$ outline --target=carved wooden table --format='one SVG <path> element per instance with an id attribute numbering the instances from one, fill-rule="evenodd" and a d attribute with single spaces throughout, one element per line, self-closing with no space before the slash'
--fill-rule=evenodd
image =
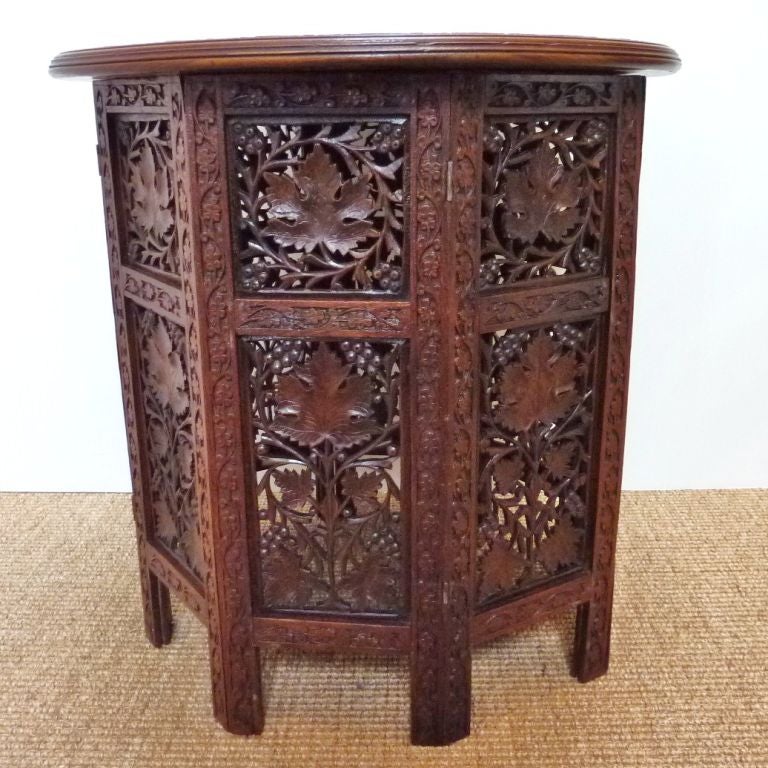
<path id="1" fill-rule="evenodd" d="M 170 591 L 209 626 L 214 714 L 232 733 L 251 734 L 262 730 L 259 649 L 279 644 L 305 649 L 410 654 L 413 742 L 447 744 L 470 732 L 470 648 L 572 607 L 578 607 L 574 672 L 584 682 L 607 671 L 629 361 L 637 201 L 645 80 L 639 71 L 675 71 L 680 61 L 668 47 L 623 41 L 474 35 L 263 39 L 149 45 L 67 53 L 53 60 L 52 74 L 94 76 L 98 142 L 147 634 L 157 647 L 171 640 Z"/>

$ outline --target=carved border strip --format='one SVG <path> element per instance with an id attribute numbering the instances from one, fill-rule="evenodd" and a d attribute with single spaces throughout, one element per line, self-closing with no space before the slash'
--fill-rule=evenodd
<path id="1" fill-rule="evenodd" d="M 192 579 L 178 568 L 171 558 L 152 545 L 147 545 L 149 568 L 196 616 L 202 623 L 207 625 L 207 604 L 201 587 Z"/>
<path id="2" fill-rule="evenodd" d="M 160 280 L 146 275 L 124 265 L 121 269 L 121 276 L 120 283 L 124 294 L 132 301 L 168 319 L 180 324 L 184 324 L 184 317 L 181 307 L 181 291 Z"/>
<path id="3" fill-rule="evenodd" d="M 414 103 L 414 92 L 406 77 L 368 73 L 348 73 L 330 73 L 320 76 L 310 73 L 302 75 L 258 74 L 247 76 L 238 75 L 222 78 L 223 105 L 227 114 L 244 113 L 269 113 L 278 110 L 281 115 L 306 112 L 353 111 L 357 115 L 368 110 L 378 112 L 385 110 L 410 110 Z"/>
<path id="4" fill-rule="evenodd" d="M 545 115 L 552 112 L 589 114 L 614 112 L 618 109 L 620 85 L 616 78 L 558 75 L 543 75 L 513 76 L 506 74 L 490 74 L 485 80 L 486 112 L 491 114 L 534 113 Z"/>
<path id="5" fill-rule="evenodd" d="M 564 285 L 526 289 L 516 288 L 500 294 L 489 294 L 478 297 L 478 308 L 480 331 L 485 332 L 493 331 L 499 328 L 512 328 L 528 326 L 533 324 L 556 321 L 573 321 L 608 310 L 610 291 L 609 279 L 603 278 L 596 278 Z"/>
<path id="6" fill-rule="evenodd" d="M 447 505 L 444 469 L 447 450 L 441 429 L 448 354 L 444 347 L 444 293 L 442 289 L 447 261 L 443 256 L 446 152 L 448 136 L 447 96 L 437 83 L 433 85 L 425 78 L 418 93 L 416 119 L 412 122 L 411 167 L 414 206 L 411 268 L 413 272 L 414 314 L 410 364 L 412 372 L 409 403 L 412 413 L 411 459 L 412 463 L 412 533 L 411 568 L 412 574 L 411 721 L 412 741 L 417 744 L 443 744 L 442 714 L 444 702 L 443 613 L 443 565 L 440 548 L 434 544 L 436 532 L 444 529 L 444 516 Z"/>
<path id="7" fill-rule="evenodd" d="M 478 390 L 479 348 L 474 301 L 474 278 L 477 273 L 480 247 L 482 130 L 482 80 L 479 76 L 464 73 L 454 76 L 451 86 L 452 132 L 451 144 L 453 200 L 448 211 L 453 225 L 450 241 L 454 244 L 453 258 L 447 257 L 453 264 L 452 282 L 449 286 L 453 325 L 450 331 L 452 369 L 450 377 L 453 418 L 449 438 L 449 525 L 445 526 L 447 539 L 445 564 L 447 587 L 444 597 L 447 602 L 444 632 L 449 644 L 446 661 L 445 736 L 453 740 L 469 734 L 471 713 L 471 677 L 470 626 L 474 603 L 474 589 L 476 517 L 476 459 L 478 423 Z"/>
<path id="8" fill-rule="evenodd" d="M 153 113 L 167 113 L 170 106 L 171 81 L 155 79 L 132 80 L 109 80 L 97 86 L 104 89 L 103 101 L 105 110 L 110 113 L 128 112 Z"/>
<path id="9" fill-rule="evenodd" d="M 549 585 L 547 588 L 533 591 L 529 594 L 497 607 L 491 607 L 473 617 L 471 632 L 473 646 L 480 645 L 550 618 L 588 600 L 591 596 L 592 580 L 590 573 L 581 573 L 568 581 Z"/>
<path id="10" fill-rule="evenodd" d="M 196 333 L 192 343 L 200 378 L 195 380 L 193 399 L 208 398 L 203 409 L 197 404 L 195 422 L 200 464 L 206 468 L 201 482 L 203 525 L 203 544 L 208 572 L 206 588 L 209 612 L 209 632 L 215 716 L 232 732 L 247 734 L 260 731 L 264 724 L 259 685 L 259 661 L 252 642 L 250 578 L 245 502 L 245 485 L 234 326 L 231 263 L 226 189 L 224 131 L 217 81 L 192 76 L 185 81 L 184 101 L 187 106 L 186 133 L 195 141 L 190 170 L 194 224 L 194 241 L 197 254 L 193 266 L 194 297 L 189 298 L 198 311 L 191 328 L 205 329 L 205 336 Z M 199 437 L 204 434 L 206 445 L 204 451 Z"/>
<path id="11" fill-rule="evenodd" d="M 254 617 L 253 624 L 254 641 L 261 646 L 291 646 L 310 651 L 336 651 L 342 647 L 353 653 L 404 654 L 408 652 L 410 639 L 410 627 L 406 625 L 376 624 L 369 621 L 363 623 L 323 620 L 276 618 L 265 616 Z"/>
<path id="12" fill-rule="evenodd" d="M 406 338 L 410 331 L 410 302 L 387 302 L 375 307 L 370 304 L 343 303 L 337 300 L 330 306 L 326 303 L 312 303 L 293 301 L 268 301 L 241 299 L 235 304 L 235 323 L 238 335 L 270 335 L 277 331 L 283 336 L 299 335 L 308 336 L 321 334 L 339 337 L 364 334 L 371 337 Z"/>
<path id="13" fill-rule="evenodd" d="M 592 565 L 594 590 L 592 601 L 579 608 L 577 637 L 580 644 L 575 655 L 579 663 L 578 675 L 581 680 L 593 679 L 607 669 L 610 642 L 616 541 L 620 501 L 629 371 L 634 286 L 638 191 L 641 153 L 645 82 L 643 77 L 622 77 L 622 102 L 618 120 L 617 165 L 613 236 L 611 307 L 608 325 L 605 381 L 599 450 L 597 505 L 594 535 Z"/>

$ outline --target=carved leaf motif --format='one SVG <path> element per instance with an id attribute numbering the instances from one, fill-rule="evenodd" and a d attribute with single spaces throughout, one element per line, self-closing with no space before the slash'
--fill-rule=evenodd
<path id="1" fill-rule="evenodd" d="M 349 470 L 342 476 L 342 487 L 345 494 L 354 500 L 356 508 L 363 514 L 371 513 L 378 505 L 378 491 L 381 484 L 381 477 L 377 472 L 363 473 L 358 473 L 353 470 Z"/>
<path id="2" fill-rule="evenodd" d="M 154 506 L 156 517 L 156 534 L 161 539 L 170 542 L 174 540 L 178 535 L 178 528 L 174 516 L 165 500 L 161 498 L 155 500 Z"/>
<path id="3" fill-rule="evenodd" d="M 578 204 L 582 195 L 582 181 L 580 172 L 566 168 L 558 162 L 557 152 L 544 142 L 540 142 L 527 165 L 523 169 L 505 172 L 505 186 L 504 191 L 506 207 L 502 222 L 506 237 L 532 243 L 540 233 L 553 242 L 561 240 L 577 222 L 580 215 Z"/>
<path id="4" fill-rule="evenodd" d="M 498 492 L 502 494 L 508 494 L 514 491 L 518 483 L 522 478 L 524 465 L 522 460 L 518 455 L 513 455 L 512 457 L 501 460 L 495 466 L 493 472 L 497 487 Z"/>
<path id="5" fill-rule="evenodd" d="M 279 379 L 277 386 L 277 401 L 276 416 L 271 426 L 276 432 L 305 446 L 316 446 L 327 440 L 338 448 L 346 448 L 361 443 L 377 429 L 376 422 L 372 419 L 371 396 L 371 386 L 369 380 L 353 373 L 326 344 L 322 344 L 306 364 L 296 367 L 291 374 Z"/>
<path id="6" fill-rule="evenodd" d="M 507 366 L 502 375 L 499 389 L 502 404 L 498 411 L 499 419 L 504 426 L 514 431 L 527 431 L 537 421 L 551 422 L 566 413 L 576 403 L 575 380 L 579 367 L 576 359 L 572 353 L 559 354 L 556 345 L 549 336 L 539 335 L 530 343 L 519 361 Z"/>
<path id="7" fill-rule="evenodd" d="M 170 206 L 172 196 L 168 168 L 157 168 L 153 152 L 148 143 L 144 143 L 140 151 L 139 161 L 130 171 L 133 193 L 133 205 L 131 213 L 137 224 L 146 232 L 160 238 L 170 229 L 174 222 Z"/>
<path id="8" fill-rule="evenodd" d="M 200 533 L 197 526 L 188 526 L 182 535 L 181 540 L 183 549 L 191 566 L 198 574 L 203 575 L 206 569 L 202 547 L 202 542 Z"/>
<path id="9" fill-rule="evenodd" d="M 302 470 L 299 472 L 284 470 L 278 470 L 273 473 L 273 477 L 281 492 L 281 500 L 287 506 L 295 510 L 299 509 L 305 505 L 310 499 L 313 488 L 312 476 L 308 470 Z"/>
<path id="10" fill-rule="evenodd" d="M 538 555 L 540 561 L 548 571 L 553 572 L 559 568 L 573 565 L 578 563 L 581 540 L 584 532 L 574 526 L 569 516 L 564 516 L 539 546 Z"/>
<path id="11" fill-rule="evenodd" d="M 158 322 L 148 340 L 145 352 L 148 371 L 149 383 L 160 405 L 164 407 L 169 405 L 175 414 L 180 415 L 184 413 L 189 405 L 188 396 L 185 390 L 186 384 L 180 356 L 173 348 L 172 342 L 163 322 Z"/>
<path id="12" fill-rule="evenodd" d="M 270 221 L 263 230 L 283 245 L 293 245 L 309 254 L 321 241 L 331 250 L 344 255 L 365 239 L 376 234 L 367 218 L 374 210 L 374 202 L 370 193 L 370 171 L 364 166 L 362 173 L 342 183 L 341 174 L 321 145 L 316 145 L 303 163 L 295 168 L 293 176 L 269 172 L 264 174 L 269 190 L 266 200 L 269 206 Z"/>
<path id="13" fill-rule="evenodd" d="M 301 606 L 309 600 L 312 594 L 312 588 L 305 578 L 301 569 L 300 559 L 293 553 L 280 548 L 276 553 L 269 558 L 269 567 L 263 569 L 265 598 L 270 604 L 285 606 Z"/>
<path id="14" fill-rule="evenodd" d="M 482 590 L 487 594 L 508 589 L 515 585 L 527 566 L 525 559 L 509 546 L 503 538 L 496 538 L 482 562 Z"/>
<path id="15" fill-rule="evenodd" d="M 544 455 L 544 464 L 548 473 L 557 479 L 561 479 L 572 476 L 574 472 L 573 461 L 576 450 L 576 444 L 566 441 L 555 446 Z"/>
<path id="16" fill-rule="evenodd" d="M 396 606 L 400 596 L 399 578 L 397 572 L 388 565 L 384 557 L 377 555 L 372 555 L 364 563 L 359 572 L 342 580 L 339 587 L 348 591 L 357 608 L 364 610 L 373 606 L 385 610 Z"/>

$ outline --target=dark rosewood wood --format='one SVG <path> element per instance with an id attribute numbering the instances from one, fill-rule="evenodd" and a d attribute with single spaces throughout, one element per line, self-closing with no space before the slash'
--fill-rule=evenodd
<path id="1" fill-rule="evenodd" d="M 155 646 L 171 640 L 171 591 L 208 626 L 214 715 L 232 733 L 259 733 L 263 726 L 259 649 L 267 647 L 409 655 L 411 671 L 411 736 L 416 745 L 445 745 L 470 733 L 472 647 L 577 607 L 574 673 L 584 682 L 607 671 L 628 377 L 637 205 L 645 79 L 631 72 L 676 69 L 680 62 L 670 48 L 622 41 L 485 35 L 262 39 L 140 46 L 63 54 L 52 63 L 51 73 L 108 76 L 94 85 L 109 260 L 127 432 L 146 634 Z"/>
<path id="2" fill-rule="evenodd" d="M 637 221 L 637 202 L 642 144 L 645 80 L 639 77 L 629 77 L 621 81 L 622 95 L 617 124 L 617 146 L 615 156 L 613 211 L 613 245 L 610 265 L 612 295 L 609 315 L 604 319 L 607 339 L 602 380 L 603 394 L 593 541 L 591 559 L 594 584 L 591 600 L 579 606 L 577 617 L 574 669 L 580 681 L 587 682 L 605 673 L 608 668 L 612 612 L 614 571 L 623 461 L 630 354 L 635 266 L 635 248 Z"/>
<path id="3" fill-rule="evenodd" d="M 485 68 L 494 67 L 517 71 L 583 72 L 618 73 L 652 70 L 675 71 L 681 66 L 677 54 L 666 46 L 635 41 L 574 37 L 479 34 L 463 35 L 406 35 L 309 36 L 297 38 L 275 37 L 204 41 L 175 42 L 73 51 L 60 54 L 51 63 L 50 71 L 53 76 L 85 75 L 94 77 L 259 69 L 398 68 Z"/>

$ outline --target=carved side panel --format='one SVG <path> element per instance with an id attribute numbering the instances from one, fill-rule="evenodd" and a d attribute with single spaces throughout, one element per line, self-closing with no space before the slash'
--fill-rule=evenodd
<path id="1" fill-rule="evenodd" d="M 142 481 L 138 428 L 135 403 L 134 383 L 132 374 L 126 313 L 123 296 L 120 287 L 120 244 L 115 187 L 110 150 L 109 117 L 107 111 L 109 87 L 96 83 L 94 90 L 99 168 L 102 181 L 102 189 L 116 335 L 131 479 L 133 512 L 136 530 L 140 580 L 146 633 L 152 643 L 158 645 L 167 641 L 170 628 L 162 625 L 163 599 L 152 580 L 148 567 L 145 546 L 147 539 L 147 524 L 145 516 L 144 485 Z"/>
<path id="2" fill-rule="evenodd" d="M 129 452 L 145 615 L 150 639 L 157 644 L 170 640 L 170 610 L 166 590 L 156 576 L 176 591 L 196 595 L 194 605 L 201 605 L 203 573 L 195 489 L 196 465 L 188 405 L 189 377 L 186 344 L 186 311 L 178 285 L 179 264 L 176 256 L 186 214 L 186 198 L 178 170 L 183 164 L 183 144 L 178 143 L 172 94 L 178 95 L 177 81 L 148 79 L 103 81 L 94 86 L 98 130 L 100 171 L 103 182 L 108 245 Z M 155 550 L 168 558 L 165 569 L 174 568 L 177 577 L 169 582 L 148 561 L 150 553 L 157 561 Z"/>
<path id="3" fill-rule="evenodd" d="M 593 276 L 602 274 L 604 268 L 603 237 L 607 171 L 606 160 L 610 138 L 610 122 L 601 115 L 559 117 L 555 116 L 511 116 L 505 119 L 500 116 L 487 117 L 485 131 L 483 202 L 484 221 L 481 265 L 479 277 L 481 290 L 510 285 L 535 278 L 554 278 L 567 275 Z"/>
<path id="4" fill-rule="evenodd" d="M 314 121 L 296 118 L 289 123 L 277 123 L 240 115 L 229 122 L 230 183 L 236 197 L 232 210 L 238 265 L 238 287 L 242 292 L 291 291 L 367 292 L 385 294 L 400 294 L 405 281 L 403 232 L 404 164 L 408 127 L 406 118 Z"/>
<path id="5" fill-rule="evenodd" d="M 560 323 L 531 330 L 503 331 L 482 335 L 482 379 L 477 598 L 479 606 L 513 596 L 522 590 L 584 566 L 590 496 L 592 424 L 595 407 L 595 379 L 598 333 L 596 319 L 573 323 Z"/>
<path id="6" fill-rule="evenodd" d="M 153 540 L 201 579 L 205 573 L 198 524 L 198 511 L 194 480 L 195 476 L 194 444 L 190 409 L 188 367 L 184 328 L 147 309 L 131 305 L 131 333 L 135 345 L 144 439 L 143 453 L 147 468 L 148 508 L 152 520 Z"/>
<path id="7" fill-rule="evenodd" d="M 402 342 L 317 342 L 298 339 L 249 339 L 242 340 L 250 382 L 254 492 L 259 520 L 261 604 L 265 610 L 312 610 L 326 613 L 403 614 L 405 607 L 404 539 L 407 528 L 400 490 L 400 391 Z"/>

